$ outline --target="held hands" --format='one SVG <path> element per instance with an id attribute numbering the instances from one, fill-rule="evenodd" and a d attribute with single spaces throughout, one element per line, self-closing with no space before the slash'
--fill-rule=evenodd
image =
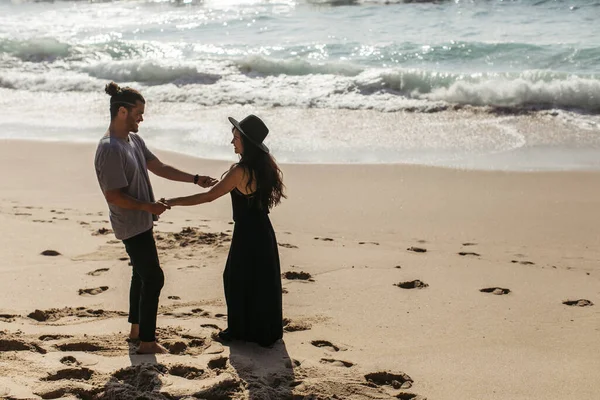
<path id="1" fill-rule="evenodd" d="M 152 203 L 148 204 L 147 208 L 148 209 L 146 210 L 155 215 L 160 215 L 166 211 L 166 210 L 172 208 L 164 201 L 163 200 L 165 199 L 162 199 L 157 202 Z"/>
<path id="2" fill-rule="evenodd" d="M 172 206 L 176 206 L 175 205 L 172 201 L 172 199 L 168 199 L 162 198 L 159 201 L 160 203 L 165 205 L 168 209 L 171 209 Z"/>
<path id="3" fill-rule="evenodd" d="M 208 176 L 199 176 L 197 181 L 196 184 L 204 188 L 206 188 L 214 186 L 218 181 L 218 180 Z"/>

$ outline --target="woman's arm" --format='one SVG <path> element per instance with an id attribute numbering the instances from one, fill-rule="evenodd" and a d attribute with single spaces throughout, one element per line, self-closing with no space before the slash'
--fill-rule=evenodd
<path id="1" fill-rule="evenodd" d="M 195 194 L 190 196 L 167 199 L 166 202 L 169 206 L 190 206 L 210 202 L 230 192 L 240 183 L 243 178 L 244 172 L 243 168 L 239 166 L 235 166 L 226 174 L 224 178 L 220 181 L 207 192 Z"/>

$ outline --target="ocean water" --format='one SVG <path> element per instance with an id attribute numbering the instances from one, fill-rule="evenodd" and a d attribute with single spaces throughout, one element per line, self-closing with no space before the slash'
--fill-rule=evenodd
<path id="1" fill-rule="evenodd" d="M 565 169 L 595 167 L 600 129 L 600 0 L 461 1 L 325 0 L 30 1 L 0 0 L 0 138 L 95 141 L 107 126 L 107 96 L 102 94 L 104 85 L 111 80 L 140 89 L 148 101 L 147 119 L 141 129 L 163 148 L 209 158 L 229 158 L 227 114 L 240 118 L 254 111 L 278 129 L 267 140 L 280 160 L 290 162 L 408 162 L 441 165 L 461 163 L 476 166 L 469 154 L 481 160 L 488 154 L 507 154 L 501 167 Z M 563 132 L 540 146 L 528 139 L 539 132 L 520 131 L 518 120 L 524 114 L 557 115 Z M 403 123 L 406 113 L 428 116 L 412 118 L 409 131 Z M 527 163 L 518 162 L 515 150 L 525 150 Z"/>

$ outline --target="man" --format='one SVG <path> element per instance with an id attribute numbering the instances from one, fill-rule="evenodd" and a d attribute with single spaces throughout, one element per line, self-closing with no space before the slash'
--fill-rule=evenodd
<path id="1" fill-rule="evenodd" d="M 216 182 L 213 178 L 186 173 L 163 163 L 147 148 L 142 138 L 136 134 L 145 110 L 145 100 L 139 92 L 130 88 L 121 88 L 112 81 L 104 90 L 110 95 L 110 107 L 111 121 L 108 130 L 99 142 L 95 158 L 95 167 L 98 180 L 109 207 L 111 224 L 116 237 L 122 241 L 130 258 L 133 269 L 130 291 L 129 321 L 131 325 L 130 339 L 141 340 L 138 352 L 144 354 L 165 353 L 166 349 L 157 343 L 155 333 L 159 298 L 164 282 L 164 275 L 160 265 L 153 235 L 153 222 L 169 207 L 163 203 L 155 201 L 147 170 L 159 176 L 173 181 L 190 182 L 205 187 L 213 186 Z"/>

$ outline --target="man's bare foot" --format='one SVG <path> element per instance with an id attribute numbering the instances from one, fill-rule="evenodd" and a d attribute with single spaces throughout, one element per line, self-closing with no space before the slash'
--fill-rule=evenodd
<path id="1" fill-rule="evenodd" d="M 139 340 L 139 324 L 132 324 L 131 327 L 129 338 L 129 339 L 134 340 Z"/>
<path id="2" fill-rule="evenodd" d="M 138 354 L 168 354 L 168 350 L 161 345 L 154 341 L 155 342 L 141 342 L 141 343 L 137 351 Z"/>

